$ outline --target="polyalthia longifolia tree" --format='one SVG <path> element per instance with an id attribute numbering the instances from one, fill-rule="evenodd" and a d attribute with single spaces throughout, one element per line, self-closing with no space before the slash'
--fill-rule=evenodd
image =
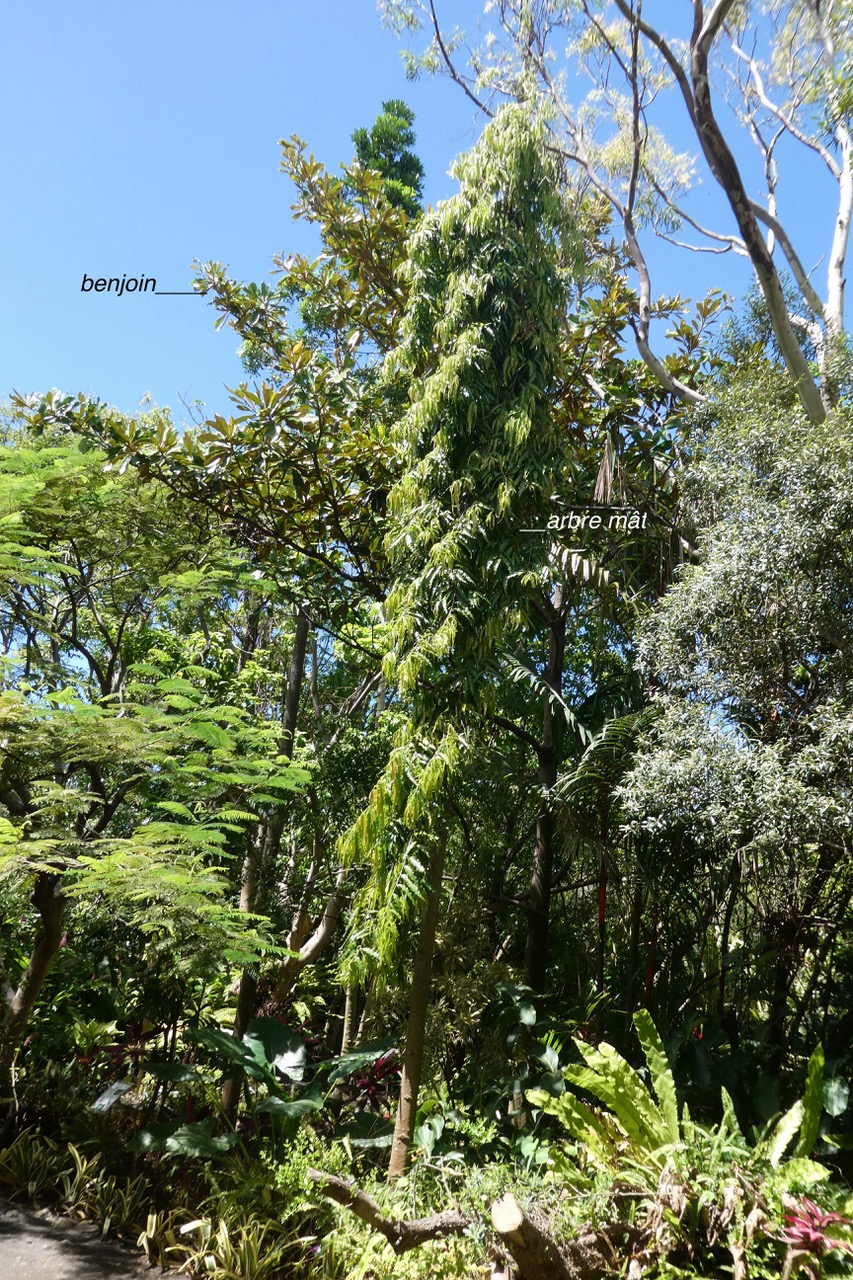
<path id="1" fill-rule="evenodd" d="M 479 144 L 454 166 L 460 193 L 425 216 L 413 235 L 406 273 L 409 298 L 400 347 L 387 359 L 383 379 L 396 397 L 406 388 L 409 403 L 392 432 L 403 472 L 390 494 L 387 545 L 394 579 L 385 604 L 394 644 L 386 668 L 411 711 L 410 744 L 434 743 L 427 765 L 409 767 L 422 791 L 428 777 L 432 804 L 408 815 L 424 822 L 423 841 L 430 848 L 403 1066 L 403 1079 L 390 1171 L 401 1174 L 411 1144 L 422 1063 L 423 1033 L 449 823 L 446 790 L 447 778 L 485 727 L 502 724 L 495 690 L 503 651 L 540 642 L 545 649 L 539 737 L 511 724 L 537 754 L 540 793 L 531 883 L 528 971 L 538 986 L 544 983 L 553 827 L 547 794 L 556 779 L 555 719 L 562 699 L 566 557 L 519 531 L 539 526 L 566 474 L 566 436 L 552 405 L 560 381 L 568 282 L 580 252 L 580 239 L 563 198 L 540 130 L 521 108 L 507 110 L 488 126 Z M 393 774 L 404 767 L 395 755 L 391 771 L 377 788 L 355 843 L 388 824 L 407 794 Z"/>

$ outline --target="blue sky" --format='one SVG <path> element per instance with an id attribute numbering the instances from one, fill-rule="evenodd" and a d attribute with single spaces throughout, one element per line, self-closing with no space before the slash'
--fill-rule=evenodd
<path id="1" fill-rule="evenodd" d="M 228 412 L 226 387 L 243 378 L 233 331 L 213 331 L 214 311 L 202 298 L 81 293 L 82 276 L 156 276 L 159 289 L 190 289 L 193 259 L 223 261 L 236 278 L 264 280 L 276 252 L 312 251 L 311 230 L 291 220 L 292 189 L 278 170 L 278 139 L 297 132 L 329 168 L 352 157 L 352 129 L 373 122 L 385 98 L 404 97 L 417 113 L 418 148 L 426 167 L 426 199 L 433 203 L 453 192 L 447 166 L 479 133 L 472 108 L 457 88 L 442 80 L 406 81 L 396 40 L 380 26 L 374 0 L 203 0 L 30 0 L 5 6 L 0 27 L 5 66 L 0 89 L 4 191 L 0 265 L 4 302 L 0 324 L 0 398 L 11 390 L 86 392 L 132 412 L 146 393 L 184 417 L 181 401 L 204 401 L 208 412 Z M 650 249 L 655 292 L 678 291 L 696 297 L 712 284 L 741 291 L 749 281 L 748 269 L 738 260 L 689 256 L 664 246 Z M 796 224 L 808 224 L 815 187 L 790 183 Z M 719 225 L 719 199 L 707 181 L 695 198 L 699 216 Z M 443 0 L 443 12 L 457 17 L 480 11 L 478 0 Z M 676 141 L 696 147 L 680 130 Z"/>
<path id="2" fill-rule="evenodd" d="M 330 168 L 352 157 L 351 132 L 374 121 L 384 99 L 403 96 L 417 112 L 418 149 L 427 168 L 427 197 L 434 202 L 453 191 L 446 171 L 453 157 L 476 139 L 472 109 L 447 83 L 406 83 L 395 38 L 381 28 L 373 0 L 317 0 L 313 5 L 284 0 L 61 0 L 32 0 L 5 7 L 0 26 L 5 65 L 0 92 L 4 188 L 0 267 L 4 299 L 0 335 L 0 397 L 12 390 L 81 390 L 133 412 L 144 393 L 183 414 L 180 398 L 204 401 L 211 412 L 228 410 L 225 388 L 243 377 L 233 331 L 213 332 L 214 311 L 202 298 L 81 294 L 82 276 L 154 275 L 160 289 L 190 289 L 193 259 L 224 261 L 237 278 L 262 280 L 276 251 L 311 250 L 310 231 L 291 220 L 292 188 L 278 169 L 278 139 L 297 132 Z"/>

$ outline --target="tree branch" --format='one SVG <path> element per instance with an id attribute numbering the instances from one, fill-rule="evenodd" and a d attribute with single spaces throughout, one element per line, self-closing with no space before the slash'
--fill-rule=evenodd
<path id="1" fill-rule="evenodd" d="M 427 1218 L 413 1220 L 391 1219 L 383 1216 L 379 1207 L 369 1195 L 341 1178 L 312 1169 L 307 1169 L 308 1177 L 319 1186 L 325 1196 L 348 1209 L 374 1230 L 384 1236 L 396 1254 L 400 1255 L 429 1241 L 462 1234 L 471 1224 L 471 1220 L 456 1210 L 448 1210 Z"/>

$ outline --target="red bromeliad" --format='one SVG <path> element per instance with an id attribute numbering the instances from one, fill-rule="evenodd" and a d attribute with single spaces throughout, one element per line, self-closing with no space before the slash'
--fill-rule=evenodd
<path id="1" fill-rule="evenodd" d="M 782 1234 L 782 1240 L 796 1249 L 821 1256 L 833 1249 L 841 1249 L 853 1254 L 853 1245 L 826 1235 L 825 1228 L 833 1224 L 841 1224 L 845 1226 L 853 1226 L 853 1220 L 840 1213 L 824 1213 L 813 1201 L 802 1197 L 795 1210 L 785 1213 L 786 1230 Z"/>

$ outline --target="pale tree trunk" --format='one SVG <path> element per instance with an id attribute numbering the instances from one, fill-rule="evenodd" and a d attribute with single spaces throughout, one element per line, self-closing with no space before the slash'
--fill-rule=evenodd
<path id="1" fill-rule="evenodd" d="M 342 1036 L 340 1052 L 342 1057 L 350 1052 L 355 1042 L 355 1018 L 358 995 L 355 983 L 349 983 L 346 988 Z"/>
<path id="2" fill-rule="evenodd" d="M 716 5 L 707 23 L 695 32 L 691 47 L 691 73 L 696 131 L 703 151 L 714 176 L 728 199 L 767 305 L 771 323 L 785 363 L 796 385 L 801 402 L 810 420 L 819 423 L 826 418 L 827 410 L 792 325 L 778 273 L 756 219 L 737 164 L 717 122 L 712 105 L 708 67 L 708 52 L 735 0 Z"/>
<path id="3" fill-rule="evenodd" d="M 426 1025 L 431 989 L 432 970 L 438 920 L 448 831 L 444 826 L 434 838 L 428 871 L 429 887 L 421 922 L 411 981 L 410 1003 L 402 1065 L 400 1095 L 388 1170 L 388 1179 L 400 1177 L 406 1170 L 413 1140 L 422 1072 Z"/>

